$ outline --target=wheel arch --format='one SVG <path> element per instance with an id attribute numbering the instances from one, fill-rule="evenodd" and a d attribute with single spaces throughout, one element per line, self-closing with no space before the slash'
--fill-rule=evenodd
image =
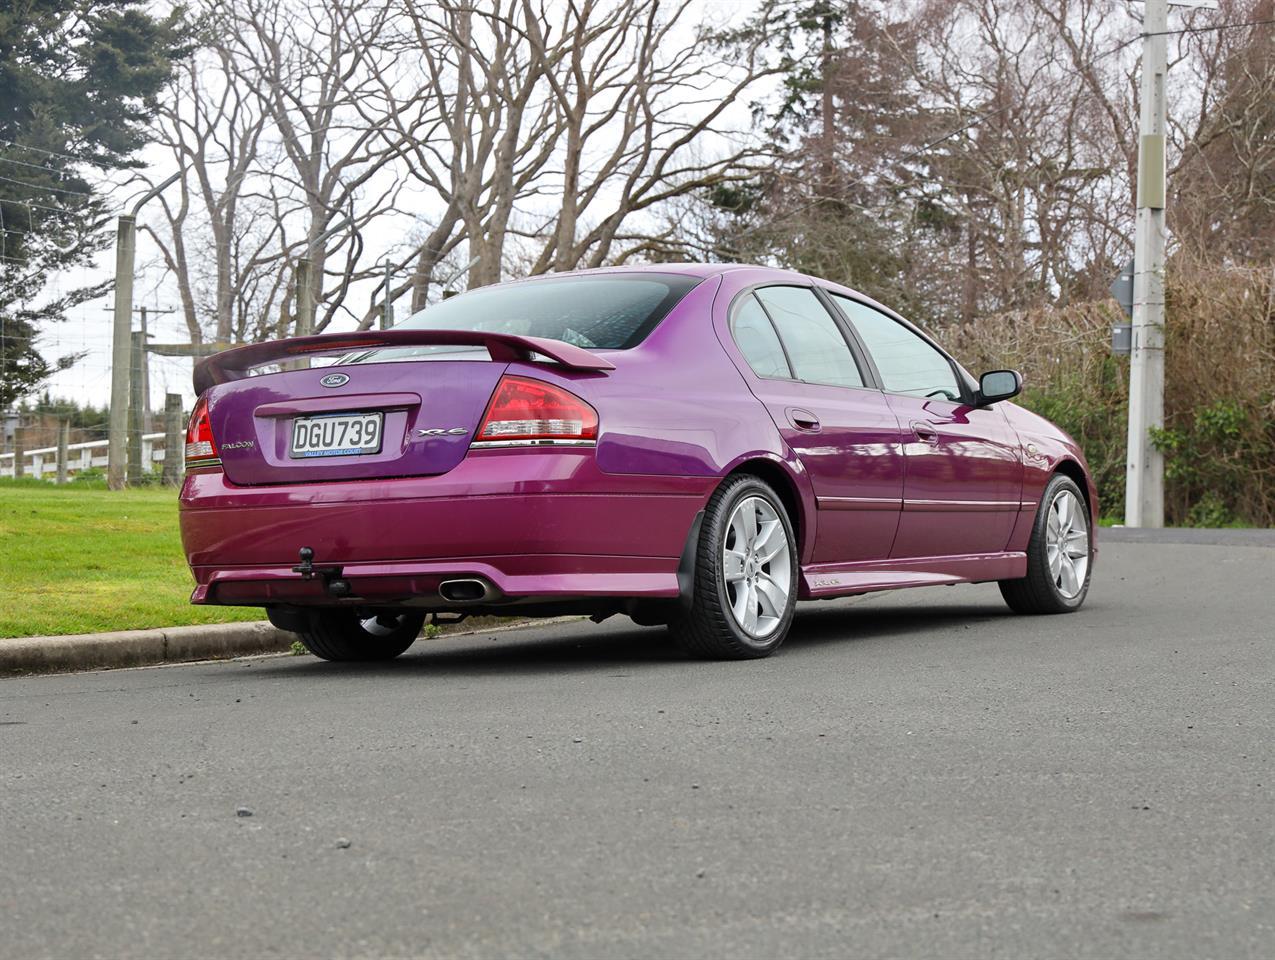
<path id="1" fill-rule="evenodd" d="M 803 562 L 814 541 L 814 513 L 812 507 L 813 496 L 808 492 L 808 484 L 800 483 L 789 464 L 769 457 L 753 456 L 734 463 L 728 473 L 723 476 L 722 483 L 737 475 L 748 474 L 755 476 L 769 484 L 779 496 L 793 526 L 797 540 L 798 556 Z"/>
<path id="2" fill-rule="evenodd" d="M 1086 507 L 1090 514 L 1091 522 L 1091 527 L 1097 523 L 1097 511 L 1088 476 L 1085 470 L 1076 460 L 1066 457 L 1058 461 L 1053 470 L 1053 474 L 1061 474 L 1073 480 L 1084 496 Z"/>
<path id="3" fill-rule="evenodd" d="M 806 553 L 813 547 L 814 527 L 813 496 L 808 486 L 797 479 L 800 469 L 772 455 L 753 454 L 745 456 L 732 463 L 713 489 L 713 494 L 734 477 L 750 475 L 762 480 L 775 490 L 792 524 L 797 541 L 799 566 L 805 561 Z M 678 572 L 679 594 L 678 604 L 682 610 L 689 610 L 694 596 L 698 546 L 705 512 L 702 508 L 691 523 L 679 562 Z"/>

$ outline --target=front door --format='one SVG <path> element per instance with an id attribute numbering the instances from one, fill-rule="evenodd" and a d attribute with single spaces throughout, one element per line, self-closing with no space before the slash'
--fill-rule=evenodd
<path id="1" fill-rule="evenodd" d="M 1000 409 L 973 407 L 969 390 L 950 358 L 917 332 L 868 305 L 838 294 L 832 299 L 845 314 L 867 349 L 905 437 L 906 475 L 902 513 L 891 556 L 897 558 L 982 554 L 1004 552 L 1017 518 L 1023 479 L 1019 439 Z"/>
<path id="2" fill-rule="evenodd" d="M 910 433 L 905 446 L 907 466 L 903 512 L 892 555 L 896 557 L 993 553 L 1005 550 L 1017 518 L 1022 484 L 1022 467 L 1017 436 L 998 407 L 976 408 L 966 404 L 894 394 L 889 396 L 891 406 Z"/>

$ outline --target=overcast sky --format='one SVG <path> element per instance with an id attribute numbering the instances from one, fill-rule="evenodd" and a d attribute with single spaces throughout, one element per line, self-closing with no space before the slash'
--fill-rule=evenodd
<path id="1" fill-rule="evenodd" d="M 39 338 L 42 352 L 50 359 L 81 352 L 87 354 L 71 368 L 54 375 L 47 384 L 52 395 L 101 406 L 109 402 L 113 294 L 71 309 L 65 323 L 50 325 Z M 161 313 L 179 307 L 175 286 L 165 271 L 155 244 L 139 229 L 137 243 L 134 307 L 148 307 L 148 328 L 153 343 L 189 341 L 185 324 L 178 312 Z M 188 409 L 195 397 L 190 383 L 192 360 L 154 356 L 150 358 L 151 408 L 163 409 L 165 392 L 181 392 Z M 387 219 L 366 234 L 368 263 L 374 262 L 393 244 L 400 241 L 420 214 L 429 214 L 429 199 L 405 192 L 397 224 Z M 110 276 L 114 269 L 114 244 L 99 256 L 94 265 L 53 276 L 45 294 L 54 296 L 59 290 L 88 285 Z M 698 14 L 687 18 L 688 26 L 702 20 L 718 25 L 744 17 L 755 5 L 755 0 L 698 0 Z M 147 172 L 153 182 L 173 172 L 172 158 L 164 148 L 152 147 L 142 155 L 151 164 Z M 145 189 L 135 186 L 114 191 L 122 212 Z M 750 123 L 745 104 L 724 125 L 737 129 Z M 370 291 L 357 288 L 346 300 L 356 309 L 363 309 Z M 356 327 L 353 319 L 337 319 L 329 329 L 333 332 Z M 139 214 L 139 224 L 159 214 L 154 201 Z M 396 320 L 406 317 L 410 297 L 397 303 Z M 135 311 L 134 328 L 140 323 Z M 419 203 L 422 209 L 407 209 Z"/>

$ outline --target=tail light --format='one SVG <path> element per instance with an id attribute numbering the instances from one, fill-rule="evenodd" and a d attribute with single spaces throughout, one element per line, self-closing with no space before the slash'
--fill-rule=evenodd
<path id="1" fill-rule="evenodd" d="M 473 445 L 478 446 L 535 445 L 591 445 L 596 442 L 598 430 L 598 416 L 593 407 L 565 389 L 541 381 L 515 376 L 503 376 L 497 386 Z"/>
<path id="2" fill-rule="evenodd" d="M 201 396 L 196 403 L 187 429 L 185 449 L 185 463 L 187 468 L 218 465 L 220 460 L 210 424 L 206 397 Z"/>

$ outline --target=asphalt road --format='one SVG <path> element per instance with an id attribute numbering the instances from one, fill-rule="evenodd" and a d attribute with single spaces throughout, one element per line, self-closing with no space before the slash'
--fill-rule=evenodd
<path id="1" fill-rule="evenodd" d="M 0 956 L 849 957 L 1269 957 L 1275 954 L 1275 538 L 1218 536 L 1205 543 L 1105 542 L 1087 608 L 1073 616 L 1026 619 L 1009 616 L 993 586 L 928 589 L 803 607 L 788 645 L 772 660 L 741 664 L 685 663 L 660 643 L 660 633 L 616 620 L 423 642 L 395 665 L 353 668 L 293 657 L 0 681 Z"/>

